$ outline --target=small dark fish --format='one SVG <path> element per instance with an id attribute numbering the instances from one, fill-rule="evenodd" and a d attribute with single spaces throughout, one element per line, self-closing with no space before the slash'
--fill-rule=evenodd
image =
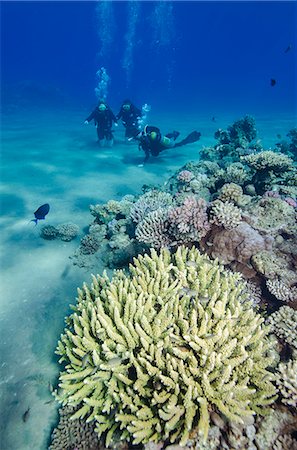
<path id="1" fill-rule="evenodd" d="M 29 418 L 30 414 L 30 407 L 28 407 L 28 408 L 24 413 L 22 416 L 22 419 L 25 424 Z"/>
<path id="2" fill-rule="evenodd" d="M 38 221 L 39 220 L 44 220 L 46 215 L 48 214 L 50 208 L 49 204 L 45 204 L 41 206 L 34 212 L 35 219 L 30 220 L 34 222 L 35 222 L 36 226 Z"/>
<path id="3" fill-rule="evenodd" d="M 276 82 L 276 80 L 274 79 L 270 79 L 270 84 L 271 86 L 275 86 Z"/>
<path id="4" fill-rule="evenodd" d="M 70 271 L 71 267 L 70 265 L 67 265 L 61 275 L 61 279 L 62 277 L 63 279 L 67 277 Z"/>
<path id="5" fill-rule="evenodd" d="M 284 53 L 288 53 L 292 48 L 292 46 L 293 45 L 289 44 L 285 51 L 284 52 Z"/>
<path id="6" fill-rule="evenodd" d="M 86 368 L 87 366 L 90 362 L 90 355 L 91 354 L 87 353 L 83 356 L 82 361 L 82 369 Z"/>
<path id="7" fill-rule="evenodd" d="M 275 136 L 279 139 L 281 139 L 282 136 L 279 134 L 278 134 Z"/>
<path id="8" fill-rule="evenodd" d="M 213 116 L 211 120 L 213 121 L 211 122 L 216 122 L 216 118 Z"/>
<path id="9" fill-rule="evenodd" d="M 44 404 L 46 405 L 51 404 L 56 400 L 54 399 L 52 399 L 48 401 L 47 400 Z"/>

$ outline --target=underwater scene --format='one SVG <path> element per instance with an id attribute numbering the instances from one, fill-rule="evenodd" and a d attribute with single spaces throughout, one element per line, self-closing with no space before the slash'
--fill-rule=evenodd
<path id="1" fill-rule="evenodd" d="M 1 1 L 1 298 L 0 302 L 1 408 L 0 450 L 221 450 L 297 450 L 297 104 L 296 35 L 297 3 L 293 1 Z"/>

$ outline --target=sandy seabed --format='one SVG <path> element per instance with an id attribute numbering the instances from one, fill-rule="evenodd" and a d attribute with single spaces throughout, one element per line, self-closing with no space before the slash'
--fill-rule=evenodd
<path id="1" fill-rule="evenodd" d="M 119 200 L 126 194 L 140 194 L 142 185 L 162 185 L 180 167 L 189 161 L 199 159 L 199 148 L 216 143 L 213 136 L 216 129 L 224 128 L 243 116 L 237 114 L 219 117 L 213 123 L 210 116 L 150 115 L 150 124 L 159 126 L 164 133 L 174 130 L 179 130 L 181 139 L 195 129 L 202 133 L 201 140 L 194 144 L 164 152 L 160 157 L 152 159 L 145 167 L 138 167 L 143 158 L 136 144 L 124 144 L 124 129 L 120 125 L 115 132 L 115 146 L 111 149 L 98 147 L 94 125 L 82 126 L 83 121 L 88 112 L 64 111 L 34 111 L 4 115 L 2 122 L 1 150 L 1 216 L 0 220 L 1 242 L 1 298 L 0 302 L 1 358 L 1 439 L 0 444 L 1 450 L 46 450 L 51 430 L 57 418 L 56 404 L 52 402 L 51 386 L 55 385 L 59 370 L 54 352 L 59 336 L 63 329 L 63 320 L 76 296 L 76 289 L 85 281 L 89 282 L 91 273 L 74 265 L 69 258 L 77 247 L 85 229 L 92 220 L 89 210 L 89 204 L 104 203 L 111 199 Z M 42 203 L 49 203 L 51 208 L 44 223 L 52 225 L 70 222 L 76 223 L 80 228 L 80 235 L 73 242 L 45 241 L 39 237 L 41 222 L 36 226 L 31 221 L 34 212 Z M 279 133 L 283 138 L 294 125 L 294 120 L 285 116 L 271 117 L 255 116 L 259 136 L 266 149 L 273 147 Z M 23 414 L 30 408 L 27 420 L 23 421 Z M 104 267 L 99 267 L 95 270 L 100 273 Z"/>

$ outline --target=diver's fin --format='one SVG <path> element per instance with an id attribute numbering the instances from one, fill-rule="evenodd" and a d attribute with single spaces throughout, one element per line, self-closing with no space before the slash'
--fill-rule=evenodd
<path id="1" fill-rule="evenodd" d="M 191 132 L 186 138 L 179 142 L 174 145 L 174 147 L 178 147 L 191 143 L 193 143 L 199 140 L 201 135 L 201 133 L 196 131 Z"/>

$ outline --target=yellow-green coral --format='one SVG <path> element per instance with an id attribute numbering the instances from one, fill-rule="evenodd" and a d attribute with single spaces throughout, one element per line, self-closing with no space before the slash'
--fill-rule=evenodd
<path id="1" fill-rule="evenodd" d="M 236 206 L 232 203 L 228 201 L 215 200 L 211 205 L 210 214 L 210 222 L 229 230 L 237 227 L 241 223 L 242 219 L 241 210 Z"/>
<path id="2" fill-rule="evenodd" d="M 243 193 L 242 187 L 240 185 L 233 183 L 226 183 L 228 184 L 224 184 L 220 191 L 220 193 L 218 199 L 224 202 L 228 201 L 231 202 L 238 203 L 242 197 Z"/>
<path id="3" fill-rule="evenodd" d="M 242 423 L 243 418 L 260 411 L 274 400 L 276 391 L 272 381 L 274 376 L 266 369 L 274 363 L 271 341 L 267 338 L 268 328 L 264 325 L 261 316 L 254 311 L 249 302 L 241 302 L 244 286 L 240 275 L 224 271 L 217 261 L 213 262 L 199 253 L 197 249 L 180 247 L 174 255 L 164 248 L 159 255 L 153 249 L 150 255 L 139 256 L 130 267 L 130 276 L 125 275 L 123 271 L 116 271 L 111 281 L 106 275 L 94 277 L 91 289 L 85 284 L 79 292 L 78 301 L 75 311 L 67 320 L 68 325 L 58 345 L 57 352 L 66 366 L 60 377 L 60 401 L 79 408 L 73 417 L 96 421 L 96 431 L 100 435 L 106 432 L 106 443 L 119 439 L 126 439 L 135 443 L 166 440 L 185 443 L 192 429 L 196 429 L 206 439 L 208 433 L 210 408 L 215 407 L 230 420 Z"/>

